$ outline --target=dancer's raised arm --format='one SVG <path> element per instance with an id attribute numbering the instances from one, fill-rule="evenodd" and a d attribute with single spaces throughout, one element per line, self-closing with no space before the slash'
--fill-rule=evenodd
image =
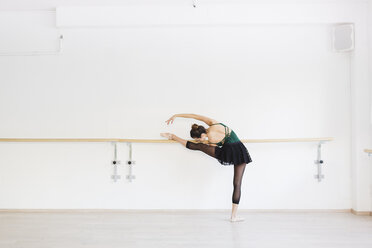
<path id="1" fill-rule="evenodd" d="M 172 124 L 174 120 L 177 117 L 191 118 L 205 122 L 209 126 L 215 123 L 217 123 L 217 121 L 211 118 L 208 118 L 208 117 L 196 114 L 176 114 L 171 117 L 171 118 L 166 121 L 168 125 L 170 121 Z"/>

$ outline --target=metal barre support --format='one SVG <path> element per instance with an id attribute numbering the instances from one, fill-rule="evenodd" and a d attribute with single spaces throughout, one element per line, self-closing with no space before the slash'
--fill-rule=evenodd
<path id="1" fill-rule="evenodd" d="M 120 177 L 122 176 L 118 175 L 117 170 L 117 165 L 121 163 L 121 162 L 117 160 L 117 142 L 113 142 L 114 146 L 114 160 L 112 161 L 113 167 L 113 175 L 111 177 L 114 181 L 115 183 L 118 179 L 122 178 Z"/>
<path id="2" fill-rule="evenodd" d="M 132 168 L 134 163 L 135 165 L 135 161 L 132 160 L 132 143 L 128 142 L 130 143 L 127 143 L 129 147 L 129 161 L 128 159 L 127 163 L 129 167 L 129 174 L 125 177 L 130 181 L 128 182 L 132 182 L 132 180 L 136 178 L 135 175 L 132 174 Z"/>
<path id="3" fill-rule="evenodd" d="M 319 141 L 317 151 L 317 160 L 314 161 L 314 162 L 317 166 L 317 174 L 313 176 L 318 180 L 319 183 L 322 179 L 324 179 L 324 175 L 322 174 L 321 167 L 322 166 L 324 161 L 321 158 L 321 145 L 325 143 L 325 141 Z"/>

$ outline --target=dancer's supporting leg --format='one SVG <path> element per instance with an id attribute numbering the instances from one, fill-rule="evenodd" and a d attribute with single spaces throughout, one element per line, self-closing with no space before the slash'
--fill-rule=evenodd
<path id="1" fill-rule="evenodd" d="M 242 178 L 245 170 L 246 164 L 247 163 L 243 163 L 238 165 L 234 165 L 234 171 L 233 186 L 234 188 L 232 196 L 232 211 L 230 221 L 233 222 L 243 221 L 245 219 L 237 216 L 237 212 L 239 201 L 240 203 Z M 213 157 L 215 157 L 215 151 L 216 147 L 215 146 L 211 146 L 206 144 L 198 143 L 187 142 L 186 147 L 193 150 L 199 150 Z"/>
<path id="2" fill-rule="evenodd" d="M 230 220 L 234 222 L 237 221 L 241 221 L 245 218 L 237 217 L 237 213 L 238 205 L 240 201 L 241 194 L 241 190 L 242 178 L 245 170 L 246 164 L 247 163 L 241 163 L 243 164 L 235 165 L 234 166 L 234 171 L 233 186 L 234 188 L 232 196 L 232 211 L 231 218 Z"/>
<path id="3" fill-rule="evenodd" d="M 238 165 L 234 165 L 234 176 L 233 183 L 234 189 L 232 198 L 233 200 L 232 208 L 232 212 L 230 221 L 235 222 L 244 220 L 243 218 L 239 217 L 236 216 L 238 205 L 240 200 L 241 188 L 242 179 L 246 165 L 246 163 L 245 163 Z M 194 143 L 183 139 L 173 134 L 169 136 L 171 139 L 176 141 L 180 143 L 186 147 L 187 148 L 193 150 L 199 150 L 215 158 L 216 158 L 215 153 L 216 146 L 211 146 L 206 144 L 200 143 Z M 166 134 L 165 137 L 167 137 Z"/>

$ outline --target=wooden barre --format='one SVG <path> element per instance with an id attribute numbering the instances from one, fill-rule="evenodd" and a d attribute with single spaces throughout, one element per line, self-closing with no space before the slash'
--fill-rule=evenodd
<path id="1" fill-rule="evenodd" d="M 138 143 L 177 143 L 177 141 L 164 139 L 129 139 L 107 138 L 49 138 L 43 138 L 39 139 L 27 138 L 0 138 L 0 142 L 115 142 Z M 335 138 L 329 137 L 323 138 L 298 138 L 276 139 L 242 139 L 241 142 L 244 143 L 263 143 L 284 142 L 314 142 L 327 141 L 331 141 Z M 188 141 L 194 141 L 193 139 Z"/>
<path id="2" fill-rule="evenodd" d="M 114 153 L 114 158 L 111 162 L 113 166 L 113 175 L 111 175 L 111 179 L 115 182 L 122 177 L 118 173 L 117 167 L 121 161 L 117 159 L 117 147 L 119 142 L 127 143 L 129 146 L 129 160 L 126 161 L 129 167 L 129 174 L 125 176 L 130 182 L 137 177 L 132 174 L 132 165 L 136 163 L 132 158 L 132 143 L 177 143 L 177 141 L 165 139 L 130 139 L 108 138 L 39 138 L 35 139 L 31 138 L 0 138 L 0 142 L 112 142 L 115 148 Z M 317 158 L 314 162 L 317 166 L 318 174 L 313 176 L 320 182 L 324 177 L 321 172 L 323 161 L 321 158 L 321 147 L 324 142 L 331 141 L 335 138 L 329 137 L 325 137 L 323 138 L 297 138 L 275 139 L 241 139 L 240 141 L 243 143 L 261 143 L 284 142 L 318 142 L 317 147 Z M 188 140 L 193 142 L 196 140 Z"/>
<path id="3" fill-rule="evenodd" d="M 372 153 L 372 149 L 365 149 L 364 152 L 369 153 L 369 154 Z"/>

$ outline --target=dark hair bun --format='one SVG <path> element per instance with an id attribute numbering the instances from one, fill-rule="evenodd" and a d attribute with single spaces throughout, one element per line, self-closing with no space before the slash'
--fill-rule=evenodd
<path id="1" fill-rule="evenodd" d="M 193 123 L 192 128 L 190 131 L 190 136 L 193 138 L 200 138 L 202 133 L 206 133 L 206 129 L 201 125 L 194 124 Z"/>

